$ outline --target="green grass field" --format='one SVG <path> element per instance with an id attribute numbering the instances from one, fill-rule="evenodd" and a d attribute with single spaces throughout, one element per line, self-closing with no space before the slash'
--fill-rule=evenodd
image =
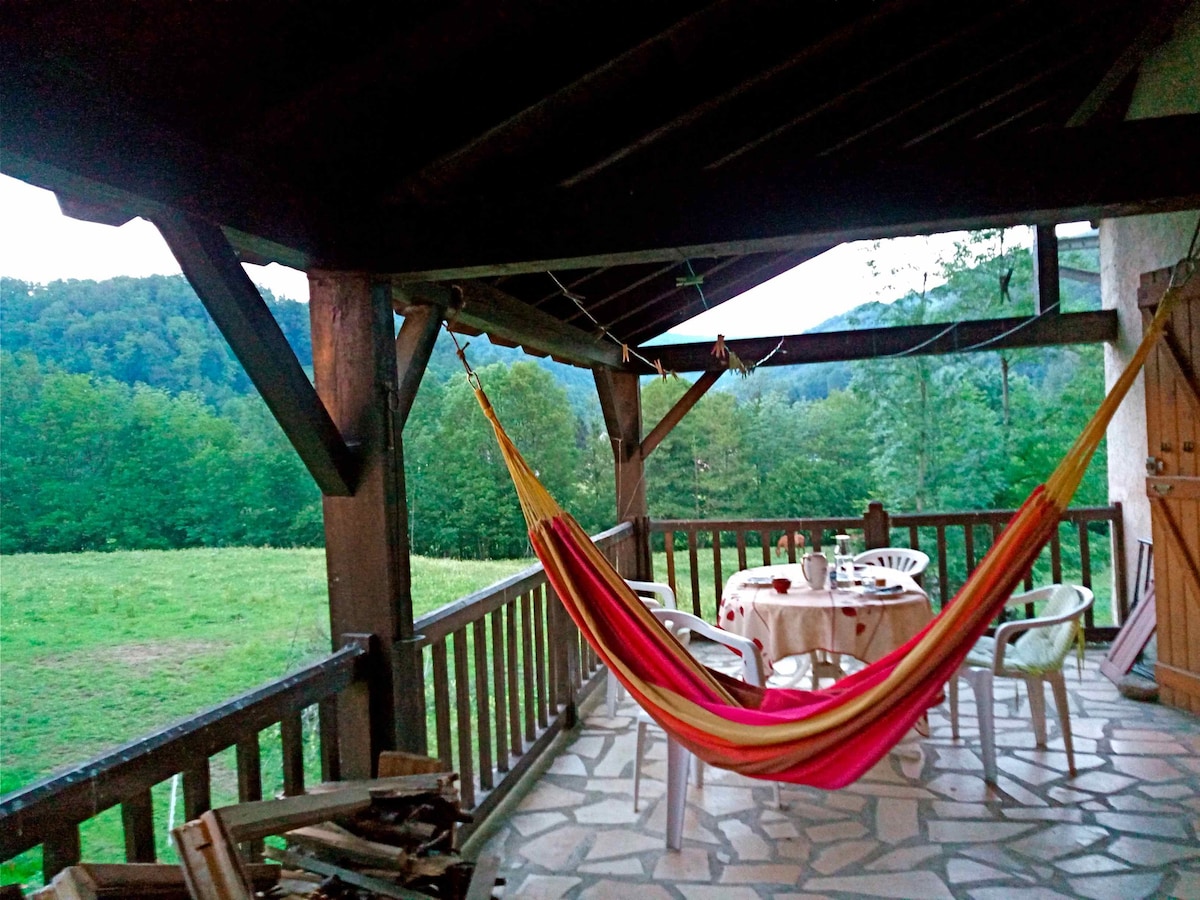
<path id="1" fill-rule="evenodd" d="M 233 549 L 0 556 L 0 793 L 6 793 L 274 679 L 331 650 L 323 550 Z M 471 561 L 413 558 L 414 601 L 418 616 L 525 568 L 530 560 Z M 120 859 L 120 811 L 112 810 L 83 832 L 85 858 Z M 233 762 L 217 757 L 213 765 L 213 796 L 236 796 Z M 36 854 L 28 854 L 17 866 L 5 865 L 2 881 L 32 881 L 39 864 Z M 262 733 L 264 778 L 278 771 L 277 737 Z M 170 785 L 155 788 L 156 808 L 168 807 Z M 165 817 L 156 811 L 156 827 L 166 851 Z"/>

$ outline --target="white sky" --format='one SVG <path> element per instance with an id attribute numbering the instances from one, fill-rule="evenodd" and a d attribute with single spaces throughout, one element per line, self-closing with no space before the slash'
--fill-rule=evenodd
<path id="1" fill-rule="evenodd" d="M 953 244 L 965 236 L 965 231 L 938 235 L 843 244 L 673 329 L 673 336 L 710 337 L 718 333 L 731 337 L 800 333 L 837 314 L 872 300 L 890 302 L 910 291 L 938 285 L 939 260 L 953 252 Z M 63 217 L 53 194 L 0 174 L 0 275 L 40 283 L 63 279 L 105 279 L 121 275 L 179 274 L 179 267 L 154 225 L 138 218 L 118 228 Z M 244 265 L 252 280 L 280 297 L 307 301 L 307 279 L 304 273 L 275 264 L 264 266 Z M 1006 244 L 1030 244 L 1030 229 L 1020 228 L 1006 232 Z M 1080 228 L 1062 227 L 1059 234 L 1079 232 Z"/>

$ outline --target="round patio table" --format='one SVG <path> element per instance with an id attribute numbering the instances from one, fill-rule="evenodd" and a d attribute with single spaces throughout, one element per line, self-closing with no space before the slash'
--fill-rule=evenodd
<path id="1" fill-rule="evenodd" d="M 761 650 L 769 671 L 773 671 L 775 661 L 820 650 L 833 654 L 845 654 L 869 664 L 905 643 L 933 619 L 928 596 L 911 577 L 892 569 L 875 566 L 855 567 L 865 581 L 872 582 L 877 575 L 886 578 L 888 587 L 882 591 L 857 585 L 848 589 L 810 588 L 798 564 L 762 566 L 737 572 L 726 582 L 717 616 L 720 628 L 752 639 Z M 788 591 L 780 595 L 769 582 L 778 575 L 792 580 Z"/>

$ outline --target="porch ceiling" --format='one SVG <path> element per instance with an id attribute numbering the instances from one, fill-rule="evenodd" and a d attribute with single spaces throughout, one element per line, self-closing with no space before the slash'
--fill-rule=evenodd
<path id="1" fill-rule="evenodd" d="M 474 281 L 480 327 L 507 323 L 514 343 L 533 333 L 565 340 L 596 331 L 592 319 L 635 346 L 844 240 L 1188 207 L 1200 202 L 1200 115 L 1136 123 L 1121 122 L 1139 61 L 1167 36 L 1185 0 L 1008 0 L 987 4 L 939 0 L 859 0 L 798 6 L 782 0 L 547 2 L 543 0 L 471 0 L 354 6 L 262 0 L 234 3 L 91 3 L 64 0 L 0 8 L 0 51 L 4 64 L 0 170 L 56 191 L 72 215 L 114 222 L 169 207 L 220 227 L 245 260 L 389 274 L 397 284 Z M 703 275 L 703 294 L 679 278 Z"/>

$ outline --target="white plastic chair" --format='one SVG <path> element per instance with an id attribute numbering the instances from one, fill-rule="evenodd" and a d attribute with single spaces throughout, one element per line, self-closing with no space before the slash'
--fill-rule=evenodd
<path id="1" fill-rule="evenodd" d="M 759 649 L 750 639 L 721 630 L 697 616 L 676 609 L 656 608 L 651 611 L 675 636 L 685 642 L 694 633 L 723 645 L 741 655 L 741 678 L 751 685 L 762 686 L 765 682 L 765 668 Z M 667 734 L 667 813 L 666 844 L 669 849 L 681 850 L 688 774 L 694 755 Z M 638 720 L 634 765 L 633 786 L 634 812 L 638 808 L 641 768 L 649 727 L 656 723 L 643 711 Z M 696 759 L 696 787 L 703 787 L 703 763 Z M 782 806 L 778 783 L 773 783 L 775 805 Z"/>
<path id="2" fill-rule="evenodd" d="M 1063 662 L 1076 641 L 1080 618 L 1093 602 L 1093 591 L 1078 585 L 1054 585 L 1013 596 L 1006 602 L 1006 608 L 1045 602 L 1039 617 L 1006 622 L 998 627 L 994 638 L 983 637 L 974 646 L 948 686 L 948 694 L 953 738 L 958 739 L 958 677 L 968 681 L 974 690 L 986 781 L 996 783 L 996 762 L 993 701 L 993 678 L 998 677 L 1022 678 L 1027 684 L 1036 745 L 1046 746 L 1045 701 L 1043 683 L 1049 681 L 1053 692 L 1070 773 L 1076 775 L 1067 695 L 1062 670 Z"/>
<path id="3" fill-rule="evenodd" d="M 854 557 L 854 562 L 858 564 L 875 565 L 890 568 L 909 575 L 914 578 L 920 575 L 927 567 L 930 561 L 929 556 L 921 551 L 908 548 L 891 547 L 868 550 Z"/>
<path id="4" fill-rule="evenodd" d="M 651 595 L 651 597 L 643 596 L 643 602 L 649 606 L 653 602 L 657 602 L 663 608 L 676 609 L 676 597 L 671 587 L 665 583 L 640 581 L 626 579 L 626 583 L 639 595 Z M 607 676 L 606 691 L 607 716 L 612 719 L 616 713 L 616 707 L 623 690 L 616 676 L 610 671 Z"/>

